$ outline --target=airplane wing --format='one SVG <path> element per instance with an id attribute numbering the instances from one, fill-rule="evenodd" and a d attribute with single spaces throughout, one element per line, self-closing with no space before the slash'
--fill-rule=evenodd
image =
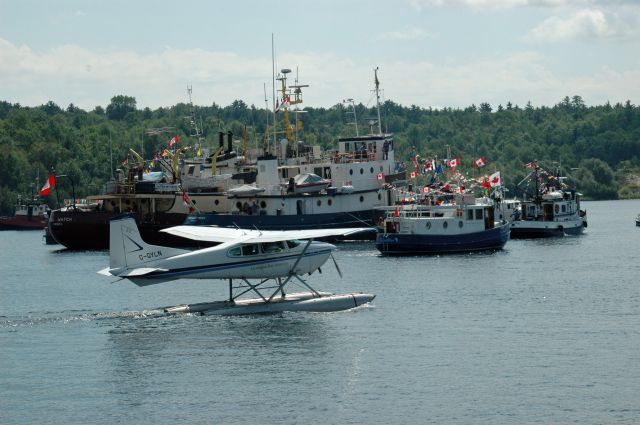
<path id="1" fill-rule="evenodd" d="M 242 240 L 242 243 L 260 243 L 299 239 L 313 239 L 337 236 L 347 236 L 356 233 L 374 231 L 375 229 L 370 227 L 356 228 L 328 229 L 292 230 L 282 231 L 261 231 L 257 230 L 225 228 L 214 226 L 177 226 L 168 228 L 159 231 L 192 240 L 206 242 L 217 242 L 221 243 Z"/>

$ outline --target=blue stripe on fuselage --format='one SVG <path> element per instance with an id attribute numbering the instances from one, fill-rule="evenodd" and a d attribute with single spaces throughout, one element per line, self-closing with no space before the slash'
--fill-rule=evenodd
<path id="1" fill-rule="evenodd" d="M 286 261 L 298 258 L 300 254 L 290 255 L 274 258 L 266 258 L 247 261 L 214 265 L 199 266 L 177 269 L 166 272 L 153 272 L 144 276 L 140 276 L 140 278 L 173 277 L 188 277 L 188 275 L 209 271 L 217 271 L 237 268 L 266 263 Z M 305 253 L 303 257 L 322 255 L 331 252 L 330 248 L 329 250 L 316 251 L 309 253 Z"/>

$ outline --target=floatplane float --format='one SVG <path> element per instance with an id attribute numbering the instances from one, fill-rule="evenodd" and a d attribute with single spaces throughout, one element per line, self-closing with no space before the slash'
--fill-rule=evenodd
<path id="1" fill-rule="evenodd" d="M 352 233 L 367 230 L 362 228 L 338 229 L 319 229 L 288 231 L 266 231 L 224 228 L 212 226 L 175 226 L 160 231 L 210 246 L 200 249 L 190 250 L 146 244 L 141 237 L 134 219 L 127 214 L 110 220 L 110 262 L 109 267 L 99 271 L 100 274 L 127 279 L 140 287 L 184 278 L 228 280 L 229 300 L 192 304 L 186 304 L 163 308 L 167 313 L 191 313 L 231 315 L 296 311 L 328 312 L 346 310 L 371 302 L 376 295 L 361 293 L 337 294 L 316 291 L 301 276 L 317 271 L 331 257 L 339 274 L 343 276 L 331 252 L 337 248 L 331 244 L 313 239 L 335 236 L 347 236 Z M 285 286 L 296 281 L 309 290 L 305 292 L 285 293 Z M 247 298 L 247 294 L 257 294 L 258 298 Z"/>

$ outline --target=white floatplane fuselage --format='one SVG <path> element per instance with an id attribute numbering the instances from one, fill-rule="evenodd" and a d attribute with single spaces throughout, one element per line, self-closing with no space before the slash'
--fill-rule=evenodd
<path id="1" fill-rule="evenodd" d="M 149 245 L 140 237 L 134 218 L 124 216 L 112 219 L 110 226 L 110 266 L 98 273 L 128 279 L 140 287 L 182 278 L 205 279 L 223 279 L 229 281 L 229 301 L 210 304 L 211 308 L 205 312 L 201 309 L 196 310 L 210 315 L 214 309 L 219 314 L 231 314 L 232 310 L 239 314 L 281 311 L 334 311 L 347 309 L 370 302 L 375 295 L 359 293 L 338 295 L 321 293 L 310 287 L 300 276 L 314 273 L 327 261 L 336 247 L 332 244 L 311 240 L 316 237 L 325 237 L 360 232 L 365 229 L 323 229 L 292 231 L 262 231 L 241 229 L 218 228 L 211 226 L 178 226 L 162 230 L 173 235 L 204 243 L 218 243 L 217 245 L 191 251 L 177 248 Z M 312 292 L 302 294 L 286 294 L 283 288 L 290 282 L 299 282 Z M 276 282 L 275 291 L 267 295 L 260 287 L 270 280 Z M 236 278 L 245 289 L 234 295 L 232 282 Z M 239 298 L 250 291 L 256 293 L 260 298 L 253 299 Z M 189 306 L 179 309 L 166 309 L 170 312 L 195 310 Z M 258 283 L 251 283 L 249 279 L 258 279 Z"/>

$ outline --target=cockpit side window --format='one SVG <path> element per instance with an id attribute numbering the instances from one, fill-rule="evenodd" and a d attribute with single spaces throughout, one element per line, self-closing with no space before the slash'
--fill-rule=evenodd
<path id="1" fill-rule="evenodd" d="M 300 245 L 301 243 L 301 241 L 297 240 L 287 240 L 286 243 L 289 249 L 292 249 Z"/>

